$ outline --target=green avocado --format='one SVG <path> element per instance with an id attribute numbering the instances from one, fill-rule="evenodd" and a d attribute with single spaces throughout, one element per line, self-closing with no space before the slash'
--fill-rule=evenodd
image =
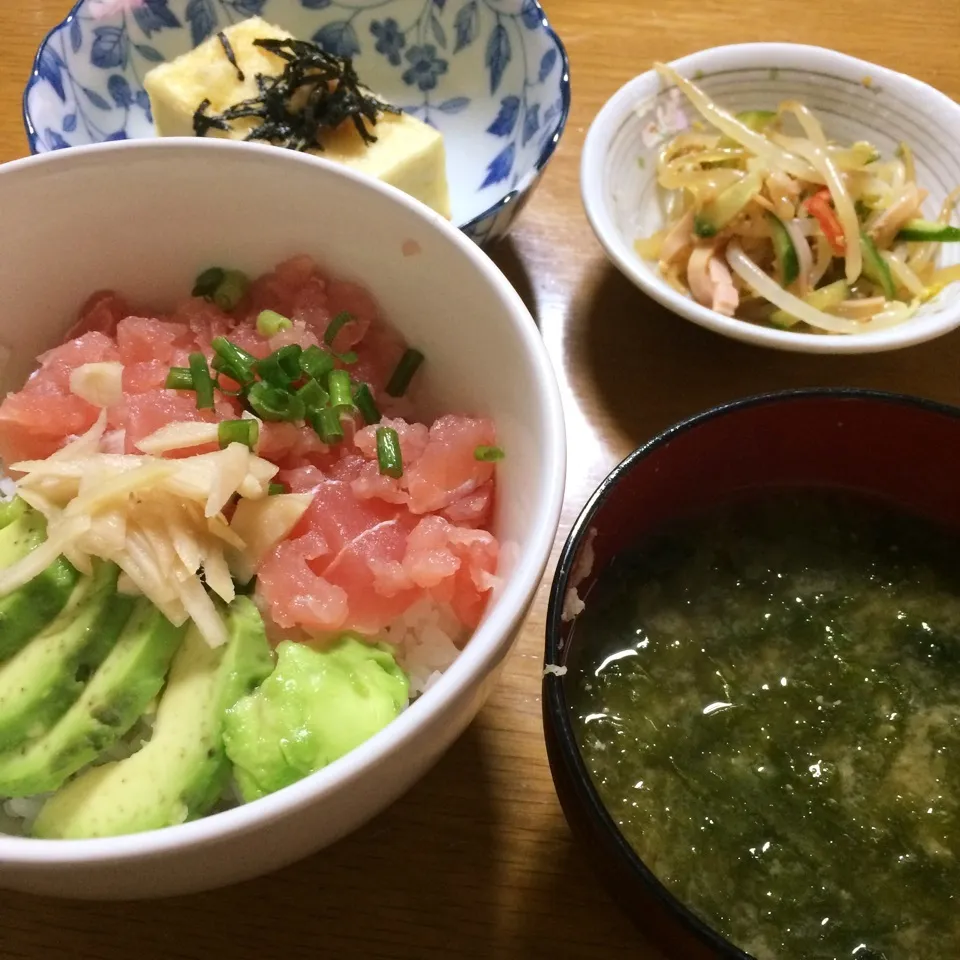
<path id="1" fill-rule="evenodd" d="M 241 699 L 227 711 L 224 736 L 227 753 L 234 766 L 234 775 L 245 801 L 250 801 L 293 783 L 346 754 L 391 722 L 408 702 L 409 683 L 388 646 L 368 644 L 347 634 L 331 647 L 321 651 L 301 643 L 285 641 L 279 645 L 277 666 L 257 691 Z"/>
<path id="2" fill-rule="evenodd" d="M 99 563 L 92 577 L 84 577 L 74 589 L 67 604 L 51 624 L 32 638 L 19 652 L 0 666 L 0 749 L 43 735 L 69 708 L 78 697 L 90 675 L 110 651 L 132 610 L 135 601 L 116 592 L 119 569 L 113 564 Z"/>
<path id="3" fill-rule="evenodd" d="M 98 757 L 129 731 L 161 689 L 168 669 L 187 628 L 174 626 L 148 600 L 140 599 L 115 645 L 94 674 L 78 700 L 43 737 L 26 742 L 0 755 L 0 796 L 17 797 L 49 792 L 58 789 L 68 777 Z"/>
<path id="4" fill-rule="evenodd" d="M 0 599 L 0 662 L 12 656 L 62 611 L 79 579 L 79 574 L 71 564 L 61 557 L 28 583 Z M 22 500 L 17 498 L 2 504 L 0 511 L 0 568 L 10 567 L 33 551 L 45 539 L 46 525 L 43 516 L 27 507 Z"/>
<path id="5" fill-rule="evenodd" d="M 33 826 L 33 834 L 39 838 L 76 839 L 123 835 L 169 826 L 204 815 L 217 800 L 229 779 L 229 765 L 224 754 L 222 732 L 225 711 L 242 696 L 255 688 L 272 670 L 272 656 L 260 615 L 252 601 L 240 596 L 227 608 L 228 643 L 213 650 L 191 625 L 172 663 L 168 681 L 159 705 L 151 739 L 137 752 L 126 759 L 90 768 L 65 785 L 46 802 Z"/>
<path id="6" fill-rule="evenodd" d="M 21 517 L 28 509 L 27 504 L 20 497 L 15 497 L 5 500 L 0 500 L 0 530 L 1 530 Z"/>

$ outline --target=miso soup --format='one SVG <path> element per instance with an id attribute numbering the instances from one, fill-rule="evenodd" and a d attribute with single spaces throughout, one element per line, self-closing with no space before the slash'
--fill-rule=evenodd
<path id="1" fill-rule="evenodd" d="M 610 814 L 639 855 L 675 896 L 737 946 L 761 960 L 956 960 L 960 955 L 960 632 L 960 537 L 887 506 L 841 493 L 792 491 L 743 500 L 663 532 L 612 563 L 595 584 L 574 627 L 578 654 L 568 677 L 575 729 L 585 761 Z"/>

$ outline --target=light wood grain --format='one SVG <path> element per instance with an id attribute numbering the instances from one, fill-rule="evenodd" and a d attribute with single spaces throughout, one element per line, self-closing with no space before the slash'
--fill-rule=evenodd
<path id="1" fill-rule="evenodd" d="M 318 856 L 267 878 L 220 892 L 154 904 L 114 905 L 51 902 L 12 894 L 0 895 L 0 958 L 111 960 L 170 958 L 417 958 L 658 958 L 597 888 L 567 829 L 554 795 L 542 744 L 538 690 L 547 587 L 543 587 L 497 692 L 467 735 L 419 786 L 367 829 Z M 655 58 L 666 60 L 715 44 L 760 40 L 796 41 L 833 47 L 908 73 L 960 98 L 960 60 L 951 54 L 960 38 L 960 4 L 935 0 L 879 4 L 872 0 L 547 0 L 548 13 L 568 48 L 572 69 L 574 106 L 565 138 L 514 234 L 494 255 L 536 316 L 563 388 L 570 445 L 568 489 L 561 538 L 598 481 L 620 457 L 666 425 L 716 403 L 771 389 L 815 385 L 856 385 L 905 391 L 952 402 L 960 401 L 960 334 L 909 351 L 862 358 L 809 357 L 760 351 L 722 339 L 675 318 L 648 300 L 607 265 L 580 209 L 577 165 L 586 128 L 605 99 Z M 19 99 L 41 36 L 70 8 L 67 0 L 4 0 L 0 6 L 0 161 L 26 153 Z"/>

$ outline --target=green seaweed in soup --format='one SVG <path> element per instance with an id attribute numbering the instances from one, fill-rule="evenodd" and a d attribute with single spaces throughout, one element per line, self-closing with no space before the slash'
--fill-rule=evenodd
<path id="1" fill-rule="evenodd" d="M 580 658 L 571 671 L 571 701 L 579 744 L 598 790 L 625 836 L 671 892 L 734 943 L 761 960 L 956 960 L 960 955 L 960 861 L 960 538 L 889 508 L 835 492 L 769 493 L 679 526 L 611 565 L 591 592 L 575 627 Z"/>

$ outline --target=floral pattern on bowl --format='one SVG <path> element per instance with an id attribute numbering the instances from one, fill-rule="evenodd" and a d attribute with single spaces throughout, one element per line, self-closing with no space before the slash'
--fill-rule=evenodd
<path id="1" fill-rule="evenodd" d="M 474 240 L 484 245 L 504 235 L 536 185 L 563 132 L 570 105 L 569 69 L 565 51 L 537 0 L 80 0 L 66 19 L 49 33 L 38 51 L 22 105 L 31 152 L 38 153 L 98 142 L 156 136 L 142 78 L 155 64 L 178 56 L 229 24 L 258 15 L 339 55 L 353 57 L 364 81 L 386 99 L 442 131 L 446 142 L 453 220 Z"/>

